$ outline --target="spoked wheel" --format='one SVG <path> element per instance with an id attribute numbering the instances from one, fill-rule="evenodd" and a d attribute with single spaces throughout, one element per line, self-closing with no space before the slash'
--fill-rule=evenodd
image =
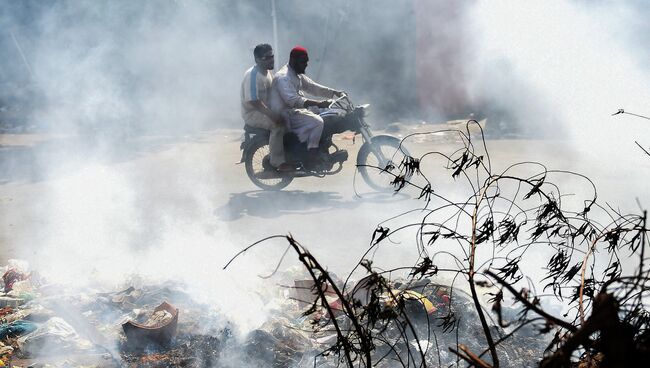
<path id="1" fill-rule="evenodd" d="M 378 191 L 390 191 L 396 189 L 391 183 L 399 173 L 399 166 L 405 157 L 409 155 L 408 151 L 402 145 L 400 148 L 400 139 L 390 136 L 374 136 L 371 142 L 364 143 L 360 149 L 357 158 L 357 165 L 359 172 L 366 183 L 372 188 Z"/>
<path id="2" fill-rule="evenodd" d="M 252 143 L 252 146 L 249 148 L 245 158 L 245 167 L 247 175 L 254 184 L 260 188 L 266 190 L 280 190 L 286 187 L 292 182 L 293 178 L 292 174 L 285 174 L 279 173 L 270 165 L 270 148 L 267 139 L 259 139 Z"/>

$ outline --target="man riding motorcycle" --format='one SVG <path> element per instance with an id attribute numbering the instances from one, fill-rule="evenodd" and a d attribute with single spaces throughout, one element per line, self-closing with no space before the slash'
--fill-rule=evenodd
<path id="1" fill-rule="evenodd" d="M 281 115 L 271 110 L 268 104 L 273 75 L 271 71 L 274 67 L 274 55 L 272 47 L 268 44 L 260 44 L 255 47 L 253 54 L 256 64 L 245 72 L 240 94 L 241 104 L 241 113 L 246 125 L 252 127 L 265 129 L 270 131 L 270 163 L 278 172 L 288 172 L 293 171 L 293 167 L 285 162 L 283 143 L 283 137 L 286 130 L 284 119 Z"/>
<path id="2" fill-rule="evenodd" d="M 309 60 L 307 50 L 301 46 L 295 46 L 290 53 L 289 63 L 280 69 L 273 78 L 269 102 L 272 111 L 282 115 L 289 130 L 296 134 L 300 142 L 306 142 L 309 154 L 309 161 L 312 167 L 317 169 L 323 161 L 327 159 L 323 152 L 319 150 L 322 138 L 329 137 L 333 134 L 345 130 L 344 123 L 338 120 L 326 122 L 320 114 L 320 110 L 331 106 L 331 100 L 317 100 L 306 98 L 305 93 L 314 96 L 328 99 L 344 95 L 344 91 L 339 91 L 316 83 L 304 74 Z"/>
<path id="3" fill-rule="evenodd" d="M 355 106 L 345 93 L 316 83 L 304 74 L 309 60 L 307 50 L 298 46 L 291 50 L 289 63 L 281 68 L 272 80 L 268 104 L 273 114 L 281 116 L 290 134 L 284 135 L 284 145 L 286 160 L 295 169 L 290 172 L 283 172 L 276 167 L 273 159 L 274 151 L 271 146 L 271 137 L 268 130 L 245 126 L 244 140 L 240 146 L 246 173 L 253 184 L 264 190 L 282 190 L 296 178 L 307 177 L 324 177 L 341 172 L 344 162 L 348 160 L 348 151 L 341 149 L 331 140 L 334 134 L 349 131 L 359 134 L 362 142 L 356 157 L 357 170 L 362 178 L 372 189 L 383 191 L 393 189 L 393 180 L 400 175 L 399 163 L 403 162 L 408 153 L 398 138 L 387 135 L 374 135 L 365 118 L 368 105 Z M 306 94 L 323 98 L 328 100 L 318 100 L 306 97 Z"/>

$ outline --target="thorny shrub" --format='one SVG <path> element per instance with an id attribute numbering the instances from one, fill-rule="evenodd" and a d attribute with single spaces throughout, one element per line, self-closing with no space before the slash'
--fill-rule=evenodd
<path id="1" fill-rule="evenodd" d="M 353 287 L 349 279 L 342 283 L 334 279 L 309 251 L 290 236 L 284 236 L 313 280 L 315 299 L 305 314 L 310 315 L 324 309 L 330 317 L 319 329 L 327 328 L 336 333 L 337 340 L 322 353 L 352 367 L 393 366 L 420 367 L 441 365 L 442 350 L 453 352 L 458 366 L 463 361 L 478 368 L 505 365 L 500 347 L 519 336 L 524 327 L 531 325 L 550 342 L 544 352 L 526 364 L 547 367 L 564 367 L 582 363 L 592 367 L 629 367 L 635 362 L 650 361 L 650 339 L 648 301 L 650 268 L 647 264 L 647 218 L 645 210 L 640 214 L 622 214 L 598 203 L 596 188 L 588 178 L 578 173 L 548 169 L 540 163 L 528 162 L 516 163 L 499 172 L 494 171 L 481 129 L 476 120 L 467 122 L 464 130 L 448 131 L 458 135 L 463 147 L 452 153 L 429 152 L 419 157 L 407 156 L 394 173 L 377 166 L 393 178 L 395 192 L 413 191 L 425 205 L 417 222 L 391 229 L 384 223 L 375 230 L 369 247 L 358 264 L 368 275 Z M 453 279 L 450 304 L 462 294 L 455 289 L 468 289 L 475 314 L 461 316 L 450 307 L 445 314 L 427 317 L 424 331 L 409 311 L 408 294 L 403 291 L 443 273 Z M 376 270 L 369 254 L 396 234 L 414 228 L 418 229 L 414 244 L 419 254 L 417 265 L 403 267 L 409 275 L 397 283 L 386 276 L 397 270 Z M 485 345 L 478 351 L 459 336 L 453 346 L 439 346 L 437 337 L 428 326 L 442 327 L 444 334 L 457 330 L 462 317 L 481 327 Z M 439 193 L 434 180 L 423 170 L 433 157 L 442 158 L 457 186 L 467 189 L 465 199 L 458 201 Z M 567 197 L 555 180 L 563 176 L 581 180 L 590 188 L 591 194 L 579 201 L 574 198 L 567 204 Z M 541 290 L 537 290 L 529 275 L 537 273 L 523 261 L 527 256 L 542 260 L 544 265 Z M 477 288 L 496 287 L 489 302 L 496 321 L 485 311 Z M 546 312 L 544 300 L 553 299 L 567 307 L 564 314 Z M 519 313 L 507 316 L 503 313 L 506 296 L 518 303 Z M 326 290 L 340 299 L 340 306 L 335 311 L 326 298 Z M 472 140 L 471 127 L 480 131 L 478 148 Z M 403 138 L 403 146 L 416 136 L 430 133 L 416 133 Z M 235 258 L 267 238 L 244 249 Z M 541 248 L 553 250 L 549 252 L 536 252 Z M 418 343 L 425 339 L 429 345 Z M 454 267 L 439 266 L 451 263 Z"/>

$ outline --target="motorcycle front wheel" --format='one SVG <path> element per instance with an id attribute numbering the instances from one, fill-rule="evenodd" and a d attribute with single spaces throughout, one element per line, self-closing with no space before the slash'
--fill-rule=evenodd
<path id="1" fill-rule="evenodd" d="M 268 139 L 256 139 L 247 150 L 245 157 L 245 166 L 246 172 L 250 180 L 258 187 L 264 190 L 280 190 L 286 187 L 292 182 L 293 178 L 290 174 L 280 174 L 270 165 L 270 149 Z"/>
<path id="2" fill-rule="evenodd" d="M 395 189 L 395 185 L 391 184 L 399 173 L 399 166 L 404 158 L 410 155 L 406 149 L 400 145 L 400 140 L 394 137 L 385 135 L 380 135 L 372 138 L 371 142 L 367 142 L 362 145 L 358 153 L 357 160 L 357 167 L 360 174 L 366 183 L 375 190 L 380 191 L 390 191 Z"/>

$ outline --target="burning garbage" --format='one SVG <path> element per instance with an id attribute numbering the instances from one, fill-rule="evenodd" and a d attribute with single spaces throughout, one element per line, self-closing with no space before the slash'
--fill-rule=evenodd
<path id="1" fill-rule="evenodd" d="M 122 325 L 123 330 L 130 345 L 135 348 L 144 348 L 150 344 L 156 344 L 162 346 L 169 346 L 172 338 L 176 335 L 178 320 L 178 309 L 166 302 L 164 302 L 155 308 L 153 313 L 145 322 L 141 323 L 133 321 L 128 321 Z"/>
<path id="2" fill-rule="evenodd" d="M 222 320 L 220 329 L 205 329 L 221 316 L 205 312 L 211 307 L 195 303 L 178 284 L 143 285 L 141 281 L 119 291 L 100 292 L 71 292 L 62 287 L 32 280 L 34 271 L 21 272 L 25 277 L 16 277 L 9 292 L 2 297 L 16 299 L 0 309 L 0 359 L 4 364 L 19 367 L 40 363 L 56 366 L 73 365 L 145 367 L 185 366 L 190 367 L 226 366 L 229 361 L 239 361 L 250 366 L 297 367 L 313 366 L 315 360 L 322 366 L 335 366 L 339 361 L 334 355 L 322 353 L 340 343 L 341 336 L 331 327 L 334 322 L 346 331 L 350 329 L 349 310 L 350 304 L 369 313 L 379 307 L 375 328 L 384 329 L 389 340 L 375 343 L 373 354 L 382 354 L 416 347 L 431 351 L 427 330 L 440 332 L 448 327 L 440 323 L 459 313 L 469 317 L 470 311 L 463 310 L 463 300 L 470 300 L 457 297 L 450 303 L 451 288 L 427 280 L 417 283 L 394 280 L 382 285 L 373 276 L 345 282 L 332 273 L 326 282 L 310 279 L 304 271 L 286 275 L 288 287 L 266 296 L 277 309 L 269 312 L 267 322 L 245 334 L 233 333 L 237 328 Z M 402 331 L 395 325 L 382 324 L 381 318 L 411 320 L 414 325 L 414 332 L 403 345 L 394 343 Z M 440 342 L 453 338 L 453 334 L 437 335 Z"/>
<path id="3" fill-rule="evenodd" d="M 2 360 L 4 364 L 20 367 L 41 362 L 54 366 L 81 365 L 108 367 L 161 367 L 178 366 L 195 367 L 228 366 L 234 361 L 250 366 L 293 367 L 312 367 L 315 362 L 326 367 L 338 365 L 339 359 L 332 348 L 341 343 L 341 332 L 331 327 L 336 323 L 344 332 L 354 328 L 349 313 L 350 304 L 369 315 L 376 309 L 375 320 L 369 331 L 382 334 L 387 339 L 373 342 L 372 356 L 404 352 L 419 349 L 428 352 L 427 359 L 433 359 L 431 333 L 436 334 L 439 344 L 451 343 L 456 337 L 448 325 L 463 326 L 476 335 L 477 328 L 463 319 L 472 320 L 471 300 L 461 292 L 427 279 L 415 284 L 397 278 L 384 284 L 372 276 L 345 282 L 332 274 L 326 282 L 310 279 L 304 271 L 285 275 L 289 286 L 267 296 L 272 307 L 265 323 L 245 334 L 235 333 L 237 328 L 222 320 L 219 329 L 205 329 L 221 316 L 208 311 L 210 307 L 196 303 L 176 284 L 133 286 L 113 292 L 70 293 L 51 285 L 31 289 L 31 299 L 14 307 L 8 306 L 0 310 L 0 317 L 4 323 L 0 329 Z M 413 324 L 413 331 L 406 332 L 398 326 L 408 321 Z M 453 355 L 443 353 L 442 361 L 453 361 Z M 399 337 L 405 334 L 407 338 L 402 343 Z M 481 346 L 479 339 L 471 347 Z M 452 291 L 458 296 L 450 300 Z"/>
<path id="4" fill-rule="evenodd" d="M 11 261 L 4 271 L 5 291 L 0 298 L 3 305 L 0 309 L 0 366 L 31 366 L 40 362 L 47 362 L 48 366 L 78 366 L 83 365 L 107 367 L 119 367 L 125 363 L 140 366 L 144 362 L 150 366 L 157 361 L 170 365 L 195 355 L 190 350 L 201 345 L 218 346 L 211 338 L 194 338 L 185 331 L 176 341 L 180 310 L 165 300 L 190 301 L 180 289 L 168 284 L 156 286 L 132 287 L 116 292 L 83 294 L 79 292 L 71 294 L 61 286 L 40 284 L 42 280 L 32 283 L 33 272 L 29 272 L 26 262 Z M 202 343 L 195 342 L 204 339 Z"/>

